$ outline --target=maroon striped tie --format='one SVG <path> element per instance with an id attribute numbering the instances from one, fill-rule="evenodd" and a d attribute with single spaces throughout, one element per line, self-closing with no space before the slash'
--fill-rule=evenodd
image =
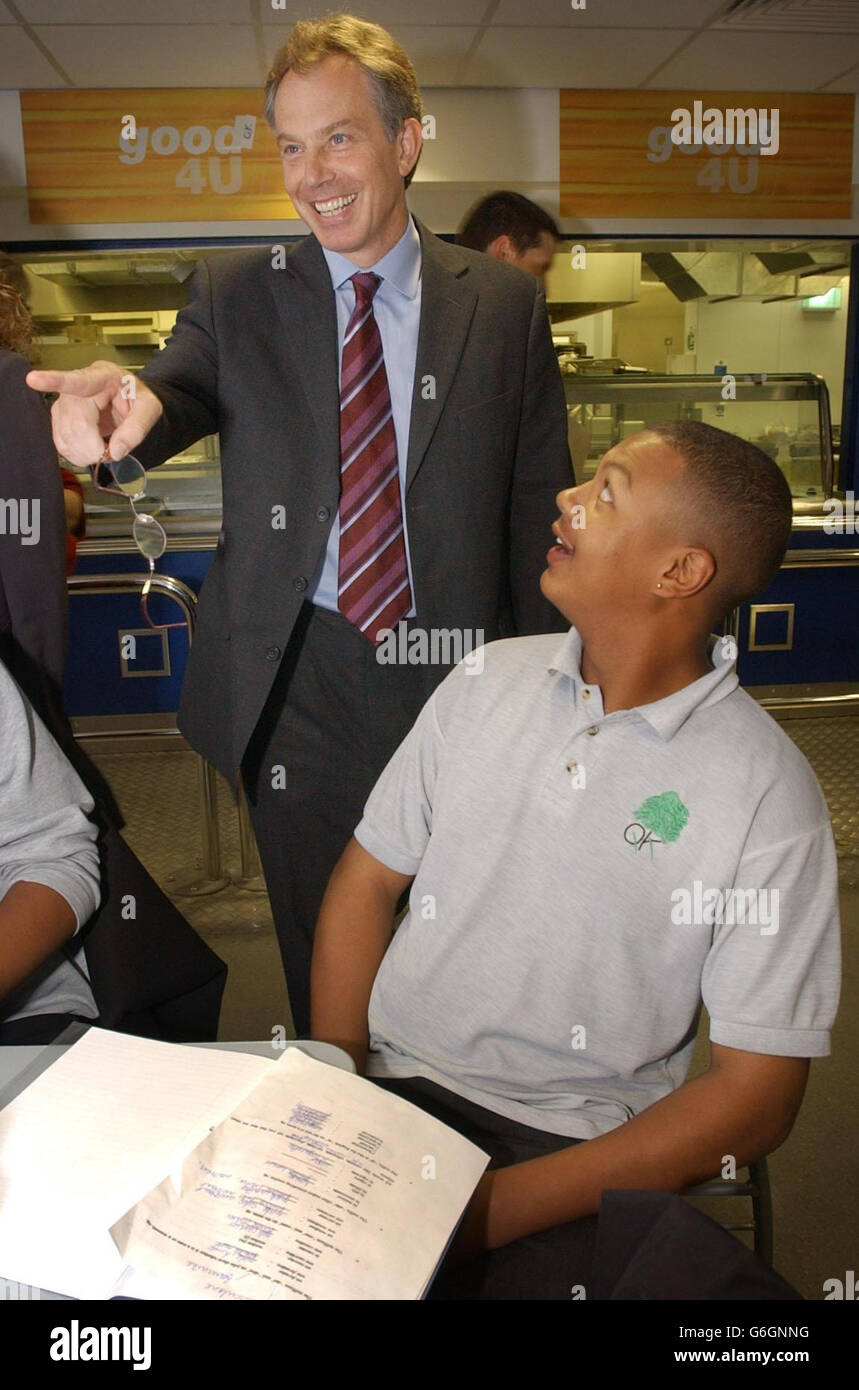
<path id="1" fill-rule="evenodd" d="M 395 431 L 380 334 L 371 303 L 381 281 L 378 275 L 365 271 L 351 276 L 355 291 L 355 306 L 346 329 L 341 366 L 341 476 L 338 608 L 375 645 L 380 629 L 393 627 L 412 607 L 406 559 Z"/>

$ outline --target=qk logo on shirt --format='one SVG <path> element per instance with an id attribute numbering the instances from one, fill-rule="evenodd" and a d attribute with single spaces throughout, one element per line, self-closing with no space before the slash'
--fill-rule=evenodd
<path id="1" fill-rule="evenodd" d="M 652 860 L 654 844 L 671 843 L 678 839 L 689 819 L 689 812 L 676 792 L 668 791 L 647 798 L 634 813 L 637 819 L 627 825 L 624 831 L 624 841 L 638 853 L 647 845 Z"/>

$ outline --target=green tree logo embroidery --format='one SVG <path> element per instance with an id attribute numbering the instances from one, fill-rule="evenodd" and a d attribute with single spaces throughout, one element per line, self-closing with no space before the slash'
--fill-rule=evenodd
<path id="1" fill-rule="evenodd" d="M 689 812 L 676 792 L 669 791 L 646 799 L 635 813 L 637 820 L 626 827 L 624 834 L 625 841 L 639 851 L 647 844 L 653 858 L 653 843 L 670 843 L 677 840 L 689 820 Z"/>

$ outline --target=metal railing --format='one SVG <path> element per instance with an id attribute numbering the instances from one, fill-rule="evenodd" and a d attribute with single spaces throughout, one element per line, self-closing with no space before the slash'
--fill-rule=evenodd
<path id="1" fill-rule="evenodd" d="M 199 792 L 202 850 L 202 877 L 196 877 L 181 885 L 171 885 L 173 891 L 180 895 L 200 896 L 217 892 L 229 883 L 229 878 L 223 873 L 217 803 L 217 791 L 214 767 L 200 755 L 196 754 L 199 771 Z M 150 590 L 171 598 L 182 610 L 187 625 L 189 645 L 193 642 L 196 620 L 197 596 L 188 585 L 170 575 L 141 573 L 115 573 L 111 574 L 75 574 L 68 577 L 67 584 L 70 594 L 79 593 L 102 595 L 139 592 L 146 581 L 150 580 Z M 241 873 L 245 874 L 245 851 L 243 847 Z M 253 863 L 249 861 L 249 873 L 253 873 Z"/>

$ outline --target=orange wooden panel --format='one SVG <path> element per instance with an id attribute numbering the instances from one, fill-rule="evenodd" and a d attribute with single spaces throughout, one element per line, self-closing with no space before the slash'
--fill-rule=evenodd
<path id="1" fill-rule="evenodd" d="M 560 91 L 560 212 L 563 217 L 601 218 L 630 217 L 741 219 L 748 218 L 845 218 L 851 216 L 854 96 L 817 94 L 656 91 Z M 692 112 L 697 99 L 705 108 L 778 111 L 778 151 L 770 155 L 739 155 L 733 146 L 721 152 L 706 147 L 695 151 L 670 144 L 671 112 L 682 107 Z"/>
<path id="2" fill-rule="evenodd" d="M 20 95 L 31 222 L 65 224 L 297 218 L 297 214 L 285 192 L 273 134 L 261 116 L 261 94 L 258 88 L 217 90 L 159 89 L 24 92 Z M 241 145 L 237 117 L 253 116 L 257 119 L 247 145 Z M 123 150 L 121 137 L 127 117 L 134 117 L 137 135 Z"/>

